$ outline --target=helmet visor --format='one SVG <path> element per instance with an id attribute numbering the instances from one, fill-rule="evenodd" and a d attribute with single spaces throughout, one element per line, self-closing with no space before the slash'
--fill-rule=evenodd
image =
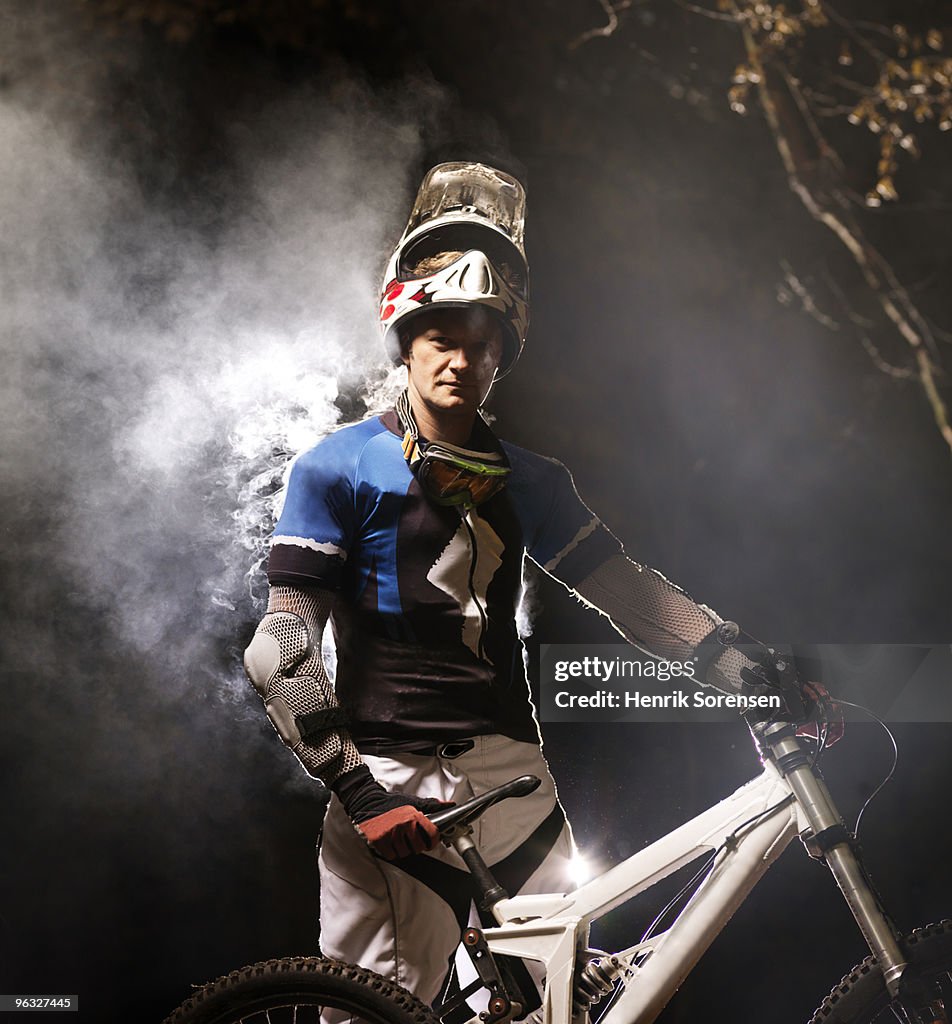
<path id="1" fill-rule="evenodd" d="M 525 192 L 520 182 L 508 174 L 478 163 L 450 162 L 434 166 L 424 178 L 406 228 L 405 237 L 411 234 L 426 223 L 448 215 L 481 218 L 493 225 L 513 243 L 519 251 L 524 252 Z"/>

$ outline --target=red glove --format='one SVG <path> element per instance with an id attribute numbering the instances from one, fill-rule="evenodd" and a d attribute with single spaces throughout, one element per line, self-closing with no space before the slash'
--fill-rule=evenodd
<path id="1" fill-rule="evenodd" d="M 816 682 L 805 681 L 801 685 L 801 691 L 807 711 L 810 713 L 810 719 L 802 724 L 797 730 L 797 735 L 810 737 L 819 742 L 825 725 L 826 735 L 825 746 L 830 747 L 844 736 L 845 726 L 842 707 L 833 700 L 824 686 Z"/>
<path id="2" fill-rule="evenodd" d="M 388 860 L 399 859 L 435 848 L 439 842 L 439 832 L 435 825 L 418 809 L 408 804 L 388 811 L 354 826 L 376 853 Z"/>
<path id="3" fill-rule="evenodd" d="M 415 797 L 397 792 L 389 792 L 375 780 L 366 765 L 362 764 L 335 781 L 331 787 L 337 795 L 358 831 L 376 853 L 389 860 L 401 858 L 432 849 L 439 843 L 439 831 L 425 815 L 453 805 L 436 799 Z"/>

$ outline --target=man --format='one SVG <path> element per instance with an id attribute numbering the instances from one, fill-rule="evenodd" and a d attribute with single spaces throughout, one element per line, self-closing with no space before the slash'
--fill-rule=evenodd
<path id="1" fill-rule="evenodd" d="M 528 321 L 527 267 L 523 244 L 524 192 L 515 178 L 479 164 L 442 164 L 428 172 L 385 279 L 380 315 L 389 354 L 407 367 L 407 388 L 394 411 L 336 432 L 296 460 L 269 561 L 270 606 L 246 654 L 246 669 L 279 733 L 309 772 L 333 788 L 321 853 L 321 943 L 324 954 L 368 966 L 432 1002 L 468 914 L 471 895 L 464 866 L 455 853 L 441 846 L 425 813 L 528 772 L 544 780 L 534 795 L 492 807 L 476 824 L 476 844 L 507 891 L 565 891 L 574 844 L 544 759 L 529 699 L 515 619 L 525 555 L 610 619 L 623 636 L 661 658 L 699 658 L 699 680 L 737 691 L 749 662 L 733 645 L 739 633 L 655 572 L 626 559 L 619 543 L 579 499 L 567 470 L 559 463 L 498 440 L 478 413 L 490 389 L 512 366 L 522 349 Z M 330 617 L 337 646 L 336 696 L 324 672 L 320 638 Z"/>

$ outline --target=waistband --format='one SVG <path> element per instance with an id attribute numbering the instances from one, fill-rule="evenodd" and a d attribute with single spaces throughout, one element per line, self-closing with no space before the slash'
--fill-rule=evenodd
<path id="1" fill-rule="evenodd" d="M 425 757 L 438 757 L 452 760 L 477 748 L 488 751 L 509 743 L 516 743 L 538 748 L 540 744 L 537 731 L 531 739 L 496 733 L 484 734 L 432 743 L 420 742 L 405 742 L 396 747 L 381 744 L 356 742 L 357 750 L 363 755 L 398 758 L 406 755 Z"/>

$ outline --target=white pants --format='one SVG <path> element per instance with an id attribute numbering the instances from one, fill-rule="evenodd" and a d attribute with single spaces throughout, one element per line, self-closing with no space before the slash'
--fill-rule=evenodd
<path id="1" fill-rule="evenodd" d="M 399 983 L 430 1004 L 438 994 L 463 928 L 469 920 L 472 895 L 471 877 L 456 852 L 441 845 L 430 852 L 392 864 L 372 854 L 335 797 L 331 802 L 325 822 L 320 859 L 321 899 L 321 947 L 324 955 L 360 964 Z M 573 887 L 569 866 L 575 847 L 570 828 L 558 804 L 553 781 L 539 747 L 498 735 L 475 737 L 473 749 L 453 759 L 410 754 L 364 758 L 375 778 L 388 790 L 459 803 L 523 774 L 538 775 L 543 784 L 530 796 L 507 799 L 486 811 L 473 825 L 475 845 L 508 893 L 565 892 Z"/>

